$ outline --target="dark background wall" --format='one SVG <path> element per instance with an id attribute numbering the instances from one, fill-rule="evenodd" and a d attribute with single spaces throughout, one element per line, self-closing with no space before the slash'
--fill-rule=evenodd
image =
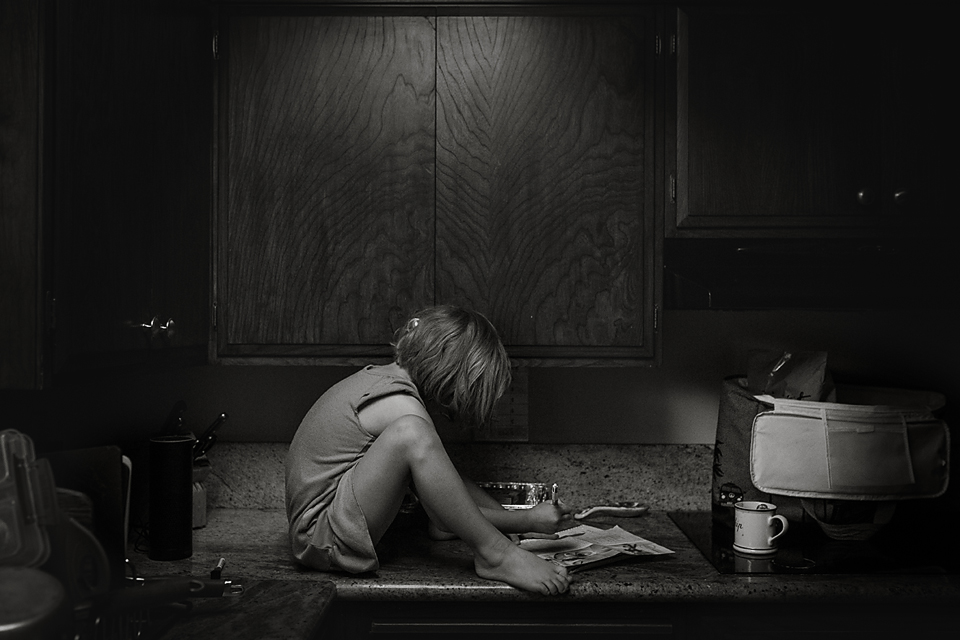
<path id="1" fill-rule="evenodd" d="M 955 337 L 960 311 L 904 311 L 880 312 L 758 311 L 666 311 L 662 320 L 663 362 L 652 368 L 575 368 L 541 367 L 530 370 L 530 441 L 540 443 L 603 443 L 680 444 L 713 442 L 721 379 L 726 376 L 745 373 L 749 351 L 756 348 L 828 350 L 830 368 L 836 381 L 939 391 L 947 396 L 946 418 L 949 424 L 960 396 L 960 341 Z M 210 366 L 155 371 L 102 373 L 62 382 L 43 392 L 0 392 L 1 428 L 17 428 L 31 435 L 41 450 L 145 439 L 158 429 L 178 399 L 186 402 L 185 424 L 196 432 L 203 429 L 222 411 L 231 416 L 219 435 L 223 441 L 288 442 L 308 408 L 325 389 L 355 369 L 344 367 Z"/>

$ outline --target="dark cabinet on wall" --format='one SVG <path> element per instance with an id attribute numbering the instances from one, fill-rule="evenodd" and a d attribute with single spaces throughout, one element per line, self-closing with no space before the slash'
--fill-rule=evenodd
<path id="1" fill-rule="evenodd" d="M 817 4 L 782 7 L 759 2 L 725 6 L 712 3 L 668 10 L 672 62 L 667 67 L 668 107 L 676 127 L 670 137 L 664 229 L 664 297 L 667 308 L 746 308 L 888 309 L 957 306 L 955 251 L 949 246 L 952 227 L 948 198 L 948 66 L 946 27 L 922 4 L 889 8 Z"/>
<path id="2" fill-rule="evenodd" d="M 2 303 L 0 317 L 0 389 L 37 389 L 51 386 L 52 374 L 84 373 L 104 365 L 205 360 L 209 329 L 209 226 L 212 88 L 211 15 L 202 3 L 172 3 L 153 0 L 76 2 L 60 0 L 11 0 L 0 7 L 0 217 L 2 221 Z"/>
<path id="3" fill-rule="evenodd" d="M 676 11 L 675 90 L 677 121 L 676 170 L 666 229 L 673 237 L 862 235 L 874 231 L 924 233 L 945 222 L 948 137 L 945 130 L 947 102 L 945 30 L 927 8 L 804 5 L 785 8 L 759 4 L 731 7 L 714 5 L 683 7 Z"/>
<path id="4" fill-rule="evenodd" d="M 212 88 L 211 17 L 205 7 L 153 1 L 115 2 L 100 0 L 95 3 L 58 2 L 56 6 L 56 115 L 54 247 L 54 294 L 56 301 L 56 347 L 58 368 L 68 372 L 108 364 L 176 360 L 205 361 L 209 326 L 209 226 Z"/>
<path id="5" fill-rule="evenodd" d="M 627 3 L 437 3 L 221 2 L 15 0 L 3 3 L 0 116 L 3 251 L 0 388 L 45 386 L 43 371 L 84 371 L 98 362 L 359 362 L 390 355 L 389 341 L 402 319 L 421 306 L 448 301 L 480 309 L 496 324 L 512 356 L 529 364 L 649 363 L 658 361 L 657 319 L 661 296 L 673 308 L 879 308 L 956 303 L 956 252 L 950 247 L 946 25 L 922 5 L 856 11 L 820 3 L 783 8 L 764 3 L 669 5 Z"/>
<path id="6" fill-rule="evenodd" d="M 220 31 L 219 148 L 216 257 L 217 359 L 387 356 L 393 329 L 415 308 L 439 302 L 461 303 L 486 313 L 498 328 L 512 356 L 537 360 L 652 359 L 657 254 L 653 191 L 653 21 L 644 10 L 502 11 L 378 10 L 274 12 L 238 7 L 222 10 Z"/>
<path id="7" fill-rule="evenodd" d="M 5 0 L 0 6 L 0 389 L 35 389 L 44 384 L 44 334 L 46 329 L 43 266 L 44 213 L 47 206 L 41 162 L 48 126 L 48 98 L 44 84 L 46 60 L 45 15 L 36 0 Z"/>

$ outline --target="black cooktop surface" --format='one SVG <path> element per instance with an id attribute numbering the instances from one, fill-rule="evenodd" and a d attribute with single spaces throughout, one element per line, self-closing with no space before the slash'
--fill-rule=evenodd
<path id="1" fill-rule="evenodd" d="M 815 522 L 791 523 L 775 554 L 763 556 L 743 555 L 733 549 L 733 531 L 729 526 L 715 521 L 710 511 L 689 511 L 671 512 L 667 515 L 720 573 L 865 574 L 879 573 L 926 574 L 960 573 L 956 546 L 951 539 L 952 524 L 940 518 L 919 517 L 908 511 L 903 514 L 898 513 L 886 527 L 867 540 L 835 540 L 828 537 Z"/>

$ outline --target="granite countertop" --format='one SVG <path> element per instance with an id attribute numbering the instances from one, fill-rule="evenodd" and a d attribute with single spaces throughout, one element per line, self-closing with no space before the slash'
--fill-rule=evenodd
<path id="1" fill-rule="evenodd" d="M 141 576 L 184 575 L 207 576 L 220 557 L 227 559 L 222 577 L 245 583 L 264 581 L 272 583 L 309 583 L 309 588 L 328 583 L 334 585 L 338 600 L 390 600 L 521 601 L 549 597 L 526 593 L 502 583 L 481 579 L 474 574 L 471 552 L 462 541 L 431 541 L 415 526 L 397 527 L 381 553 L 381 567 L 376 573 L 357 575 L 318 572 L 300 567 L 290 555 L 286 535 L 286 522 L 283 510 L 233 509 L 211 509 L 206 527 L 194 531 L 193 557 L 177 561 L 161 562 L 149 560 L 146 554 L 132 550 L 129 557 Z M 830 601 L 836 603 L 881 603 L 895 597 L 897 602 L 960 603 L 960 588 L 954 575 L 743 575 L 718 573 L 664 512 L 654 511 L 638 518 L 599 518 L 590 522 L 602 526 L 614 524 L 674 551 L 673 555 L 645 557 L 579 572 L 568 594 L 559 597 L 585 602 L 612 602 L 685 603 Z"/>
<path id="2" fill-rule="evenodd" d="M 587 523 L 603 527 L 615 525 L 674 551 L 671 555 L 637 558 L 578 572 L 568 594 L 553 597 L 523 592 L 505 584 L 476 577 L 469 548 L 461 541 L 432 541 L 409 516 L 402 516 L 380 548 L 381 566 L 377 572 L 359 575 L 318 572 L 299 566 L 290 555 L 284 509 L 283 460 L 288 445 L 224 443 L 210 457 L 213 471 L 204 483 L 208 491 L 207 526 L 193 530 L 193 556 L 180 561 L 154 562 L 134 543 L 127 555 L 140 576 L 207 576 L 222 556 L 226 562 L 221 577 L 242 583 L 246 590 L 242 597 L 206 599 L 196 607 L 198 614 L 180 619 L 163 638 L 305 638 L 320 626 L 373 610 L 396 612 L 443 602 L 445 611 L 538 610 L 616 614 L 620 612 L 673 611 L 678 620 L 689 619 L 691 610 L 728 613 L 734 607 L 764 603 L 763 611 L 786 607 L 801 618 L 814 607 L 830 602 L 847 614 L 863 605 L 873 611 L 954 611 L 960 603 L 960 582 L 954 574 L 731 574 L 718 572 L 667 514 L 675 512 L 709 516 L 712 447 L 698 446 L 489 445 L 450 450 L 462 471 L 475 479 L 558 482 L 565 503 L 583 505 L 642 498 L 652 511 L 637 518 L 598 518 Z"/>

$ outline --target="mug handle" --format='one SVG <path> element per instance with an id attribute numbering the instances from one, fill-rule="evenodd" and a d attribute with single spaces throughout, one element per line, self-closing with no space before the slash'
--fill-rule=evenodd
<path id="1" fill-rule="evenodd" d="M 780 515 L 773 515 L 768 520 L 768 525 L 772 525 L 773 520 L 779 520 L 781 524 L 781 530 L 777 533 L 768 539 L 768 543 L 772 544 L 774 540 L 775 540 L 781 536 L 787 531 L 788 527 L 788 520 L 784 516 Z"/>

